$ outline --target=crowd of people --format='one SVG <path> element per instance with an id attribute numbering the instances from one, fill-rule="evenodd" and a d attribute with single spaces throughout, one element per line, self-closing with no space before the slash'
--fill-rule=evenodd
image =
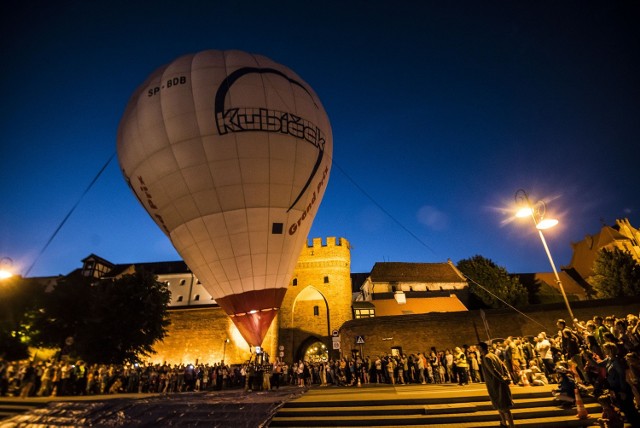
<path id="1" fill-rule="evenodd" d="M 218 364 L 181 365 L 157 364 L 95 364 L 89 365 L 80 360 L 73 363 L 65 361 L 43 361 L 35 363 L 29 360 L 14 362 L 7 362 L 0 359 L 0 396 L 10 395 L 23 397 L 34 396 L 56 396 L 128 393 L 166 393 L 211 390 L 245 386 L 246 366 Z"/>
<path id="2" fill-rule="evenodd" d="M 359 386 L 365 384 L 382 384 L 393 385 L 439 383 L 455 383 L 462 385 L 484 381 L 483 356 L 490 353 L 503 363 L 511 383 L 523 386 L 557 384 L 555 395 L 558 402 L 568 406 L 575 405 L 575 391 L 593 395 L 610 408 L 621 410 L 632 426 L 640 426 L 638 407 L 640 403 L 640 337 L 638 317 L 633 314 L 623 318 L 596 316 L 586 321 L 573 320 L 570 326 L 562 319 L 557 321 L 557 332 L 540 332 L 536 337 L 510 337 L 488 343 L 487 352 L 483 352 L 483 346 L 464 346 L 441 350 L 434 347 L 427 351 L 409 354 L 396 353 L 377 356 L 356 356 L 326 361 L 300 361 L 290 364 L 278 360 L 261 364 L 228 365 L 221 363 L 210 365 L 129 364 L 115 365 L 74 363 L 63 361 L 30 361 L 10 362 L 0 359 L 0 395 L 29 396 L 80 395 L 127 393 L 164 393 L 239 388 L 250 390 L 269 390 L 285 385 L 308 387 L 312 385 Z"/>
<path id="3" fill-rule="evenodd" d="M 558 387 L 556 391 L 557 399 L 570 405 L 576 404 L 576 391 L 591 394 L 602 404 L 608 419 L 607 426 L 622 426 L 621 411 L 629 424 L 640 427 L 640 415 L 638 411 L 640 404 L 640 322 L 636 315 L 630 314 L 623 318 L 596 316 L 585 322 L 574 319 L 570 327 L 562 318 L 557 321 L 558 334 L 554 339 L 551 356 L 556 364 L 554 368 L 554 374 Z M 556 361 L 554 353 L 559 354 Z"/>

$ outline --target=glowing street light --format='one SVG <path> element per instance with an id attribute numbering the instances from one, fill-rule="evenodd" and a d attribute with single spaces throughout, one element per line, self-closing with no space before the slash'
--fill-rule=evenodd
<path id="1" fill-rule="evenodd" d="M 0 261 L 0 280 L 8 279 L 9 278 L 13 276 L 13 272 L 12 269 L 13 265 L 13 261 L 11 258 L 7 257 L 3 257 Z"/>
<path id="2" fill-rule="evenodd" d="M 551 228 L 558 224 L 558 220 L 544 217 L 546 210 L 546 204 L 542 201 L 538 201 L 532 204 L 525 190 L 519 189 L 515 194 L 515 199 L 516 203 L 519 208 L 515 216 L 519 218 L 531 217 L 538 232 L 554 273 L 557 283 L 562 295 L 572 321 L 574 316 L 562 283 L 559 276 L 544 236 L 542 231 Z"/>

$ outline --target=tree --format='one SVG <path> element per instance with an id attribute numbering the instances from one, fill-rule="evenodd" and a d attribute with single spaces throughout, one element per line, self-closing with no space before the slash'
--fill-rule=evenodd
<path id="1" fill-rule="evenodd" d="M 597 298 L 609 298 L 629 296 L 638 296 L 640 293 L 640 266 L 629 252 L 616 248 L 612 250 L 602 249 L 599 253 L 594 263 L 593 269 L 594 275 L 590 277 L 589 282 L 593 285 Z"/>
<path id="2" fill-rule="evenodd" d="M 62 348 L 64 351 L 92 363 L 119 363 L 127 361 L 135 362 L 153 352 L 153 344 L 165 336 L 169 320 L 167 313 L 167 307 L 170 300 L 170 293 L 166 284 L 158 282 L 153 274 L 144 271 L 140 271 L 130 275 L 125 275 L 117 279 L 103 279 L 91 285 L 88 280 L 81 277 L 70 277 L 60 282 L 53 291 L 41 315 L 36 320 L 39 343 L 46 346 Z M 67 338 L 72 338 L 73 345 L 69 345 Z"/>
<path id="3" fill-rule="evenodd" d="M 527 304 L 528 300 L 528 293 L 524 286 L 522 286 L 518 278 L 510 276 L 506 269 L 497 265 L 491 260 L 476 254 L 473 258 L 460 260 L 457 265 L 458 269 L 466 276 L 470 279 L 469 286 L 471 295 L 481 302 L 481 306 L 492 308 L 505 307 L 504 301 L 510 305 L 515 306 Z"/>
<path id="4" fill-rule="evenodd" d="M 30 313 L 38 307 L 44 294 L 44 286 L 37 281 L 23 278 L 19 276 L 14 276 L 0 281 L 0 356 L 10 360 L 15 360 L 27 358 L 29 354 L 28 349 L 30 342 L 31 327 L 30 322 Z"/>
<path id="5" fill-rule="evenodd" d="M 31 339 L 36 346 L 55 348 L 60 348 L 66 353 L 65 341 L 69 338 L 77 338 L 85 329 L 86 321 L 92 310 L 92 291 L 90 279 L 79 274 L 74 274 L 58 279 L 55 287 L 46 297 L 41 308 L 32 313 L 32 332 Z"/>

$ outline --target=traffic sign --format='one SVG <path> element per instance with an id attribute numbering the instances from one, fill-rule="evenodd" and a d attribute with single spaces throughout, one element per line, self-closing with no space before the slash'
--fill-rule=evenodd
<path id="1" fill-rule="evenodd" d="M 332 337 L 338 337 L 339 335 L 339 331 L 337 329 L 333 329 L 335 330 L 332 330 Z"/>
<path id="2" fill-rule="evenodd" d="M 364 344 L 365 342 L 364 335 L 357 335 L 356 338 L 356 344 Z"/>
<path id="3" fill-rule="evenodd" d="M 333 344 L 333 350 L 340 350 L 340 342 L 338 341 L 334 341 Z"/>

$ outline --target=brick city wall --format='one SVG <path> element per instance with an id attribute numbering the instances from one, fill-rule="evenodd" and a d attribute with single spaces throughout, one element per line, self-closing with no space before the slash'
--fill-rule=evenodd
<path id="1" fill-rule="evenodd" d="M 168 328 L 168 334 L 162 342 L 157 343 L 154 347 L 156 353 L 150 356 L 149 361 L 156 363 L 185 364 L 199 362 L 213 364 L 221 361 L 224 355 L 225 361 L 234 364 L 241 363 L 249 359 L 250 355 L 249 347 L 227 314 L 219 307 L 203 307 L 191 309 L 175 309 L 169 311 L 171 324 Z M 274 355 L 276 351 L 276 338 L 275 329 L 276 321 L 268 331 L 262 346 L 270 355 Z M 225 346 L 225 339 L 230 340 Z"/>
<path id="2" fill-rule="evenodd" d="M 478 311 L 421 314 L 392 317 L 380 317 L 347 321 L 340 330 L 340 340 L 343 355 L 348 355 L 354 350 L 361 351 L 365 355 L 379 355 L 391 353 L 391 347 L 401 347 L 404 353 L 424 352 L 434 346 L 439 349 L 451 348 L 465 344 L 474 344 L 481 340 L 487 340 L 488 336 L 482 316 L 482 312 Z M 510 336 L 536 335 L 542 331 L 552 334 L 556 333 L 555 321 L 559 318 L 569 319 L 569 315 L 564 304 L 550 304 L 527 308 L 522 310 L 530 319 L 512 310 L 501 309 L 484 311 L 491 338 L 504 338 Z M 595 314 L 604 316 L 611 315 L 624 316 L 630 313 L 638 315 L 640 308 L 640 298 L 628 298 L 620 300 L 584 301 L 571 303 L 574 314 L 580 320 L 592 319 Z M 364 345 L 356 344 L 356 336 L 364 336 Z"/>
<path id="3" fill-rule="evenodd" d="M 464 312 L 423 314 L 392 317 L 380 317 L 347 321 L 335 328 L 340 330 L 341 351 L 348 356 L 352 350 L 362 350 L 364 355 L 378 355 L 390 353 L 392 347 L 401 347 L 404 353 L 424 352 L 432 346 L 439 348 L 449 348 L 488 339 L 480 310 Z M 171 324 L 168 336 L 155 346 L 157 353 L 149 359 L 158 363 L 166 361 L 172 364 L 202 362 L 215 363 L 222 359 L 225 338 L 230 340 L 226 347 L 225 360 L 231 363 L 242 363 L 250 357 L 248 346 L 224 311 L 216 307 L 192 309 L 180 309 L 170 311 Z M 279 354 L 278 346 L 284 346 L 285 361 L 289 362 L 300 357 L 294 351 L 310 344 L 310 340 L 320 339 L 328 345 L 326 325 L 326 308 L 322 300 L 304 300 L 296 303 L 296 328 L 280 329 L 280 341 L 275 331 L 282 313 L 276 318 L 263 343 L 263 348 L 273 357 Z M 511 310 L 490 310 L 484 311 L 491 338 L 502 338 L 510 336 L 536 335 L 541 331 L 556 333 L 555 319 L 568 317 L 565 304 L 548 304 L 522 310 L 531 320 Z M 595 314 L 623 316 L 629 313 L 637 314 L 640 310 L 640 298 L 629 298 L 622 300 L 591 301 L 571 302 L 574 315 L 581 320 L 591 319 Z M 364 336 L 365 343 L 361 346 L 355 343 L 356 335 Z M 317 304 L 320 308 L 319 317 L 313 316 L 313 308 Z M 286 342 L 285 337 L 290 338 L 291 342 Z"/>

